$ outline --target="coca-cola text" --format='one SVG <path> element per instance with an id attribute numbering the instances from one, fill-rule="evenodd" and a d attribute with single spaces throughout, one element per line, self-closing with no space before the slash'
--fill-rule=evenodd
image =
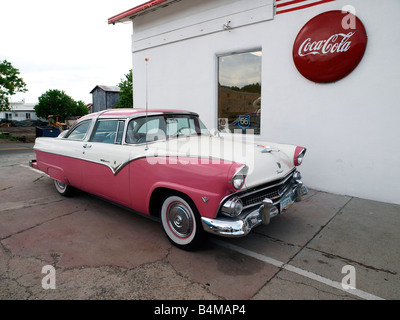
<path id="1" fill-rule="evenodd" d="M 335 53 L 346 52 L 350 49 L 351 43 L 352 42 L 348 40 L 356 33 L 350 31 L 347 35 L 342 33 L 332 35 L 331 37 L 326 40 L 312 41 L 311 37 L 304 41 L 299 48 L 298 52 L 299 56 L 304 56 L 312 54 L 312 55 L 323 54 Z"/>

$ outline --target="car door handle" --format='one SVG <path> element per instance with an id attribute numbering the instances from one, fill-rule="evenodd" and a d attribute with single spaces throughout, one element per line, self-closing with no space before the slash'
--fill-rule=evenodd
<path id="1" fill-rule="evenodd" d="M 85 148 L 89 148 L 88 149 L 92 147 L 92 145 L 85 144 L 84 143 L 83 148 L 87 149 Z"/>

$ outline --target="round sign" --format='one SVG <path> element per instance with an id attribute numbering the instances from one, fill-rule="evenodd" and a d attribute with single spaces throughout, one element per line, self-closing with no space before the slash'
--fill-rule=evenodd
<path id="1" fill-rule="evenodd" d="M 366 49 L 367 41 L 367 36 L 365 28 L 360 19 L 350 13 L 342 13 L 342 11 L 330 11 L 321 14 L 310 20 L 300 31 L 295 41 L 293 49 L 293 56 L 294 62 L 299 72 L 306 78 L 312 81 L 320 83 L 334 82 L 343 78 L 349 74 L 355 69 L 362 59 Z"/>

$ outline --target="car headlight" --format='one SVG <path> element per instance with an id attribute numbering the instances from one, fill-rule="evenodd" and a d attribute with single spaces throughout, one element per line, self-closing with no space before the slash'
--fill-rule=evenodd
<path id="1" fill-rule="evenodd" d="M 248 171 L 248 167 L 245 165 L 243 165 L 234 175 L 231 181 L 232 185 L 233 185 L 234 189 L 238 190 L 241 189 L 244 184 Z"/>
<path id="2" fill-rule="evenodd" d="M 243 209 L 243 205 L 242 201 L 238 198 L 232 198 L 225 202 L 221 210 L 222 213 L 231 217 L 235 217 L 241 214 L 241 213 Z"/>
<path id="3" fill-rule="evenodd" d="M 300 166 L 302 164 L 303 160 L 305 154 L 307 149 L 303 147 L 297 147 L 295 151 L 294 158 L 294 165 L 296 166 Z"/>

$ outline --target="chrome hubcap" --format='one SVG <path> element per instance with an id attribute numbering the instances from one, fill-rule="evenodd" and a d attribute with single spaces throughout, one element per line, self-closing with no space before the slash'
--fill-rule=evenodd
<path id="1" fill-rule="evenodd" d="M 174 233 L 180 237 L 185 238 L 191 234 L 193 228 L 193 224 L 192 217 L 188 209 L 183 204 L 179 203 L 175 203 L 170 206 L 168 214 L 168 220 L 170 227 Z"/>
<path id="2" fill-rule="evenodd" d="M 67 186 L 63 183 L 59 181 L 56 181 L 56 184 L 60 190 L 64 190 L 66 187 Z"/>

